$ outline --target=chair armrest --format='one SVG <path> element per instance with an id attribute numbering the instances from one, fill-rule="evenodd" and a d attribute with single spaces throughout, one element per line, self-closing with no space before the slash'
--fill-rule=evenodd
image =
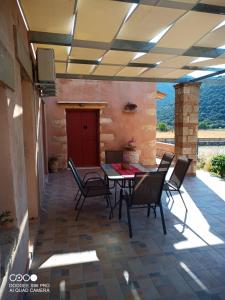
<path id="1" fill-rule="evenodd" d="M 84 187 L 88 182 L 93 181 L 98 181 L 102 183 L 102 184 L 106 186 L 106 183 L 104 179 L 100 177 L 92 177 L 88 178 L 84 183 Z"/>
<path id="2" fill-rule="evenodd" d="M 166 183 L 171 187 L 177 189 L 179 188 L 176 182 L 172 180 L 170 180 Z"/>
<path id="3" fill-rule="evenodd" d="M 96 177 L 96 174 L 98 178 L 102 178 L 100 174 L 96 171 L 93 171 L 85 173 L 85 175 L 84 175 L 82 180 L 85 181 L 86 181 L 86 177 L 90 175 L 90 174 L 94 174 Z"/>
<path id="4" fill-rule="evenodd" d="M 163 190 L 167 190 L 171 189 L 175 191 L 178 189 L 177 184 L 176 183 L 172 181 L 173 182 L 169 181 L 165 181 L 163 186 Z"/>

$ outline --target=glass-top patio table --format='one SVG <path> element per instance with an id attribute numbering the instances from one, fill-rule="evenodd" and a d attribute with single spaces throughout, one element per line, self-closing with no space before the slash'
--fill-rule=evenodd
<path id="1" fill-rule="evenodd" d="M 118 167 L 122 164 L 101 164 L 101 169 L 102 169 L 104 173 L 105 179 L 108 183 L 109 185 L 109 181 L 113 181 L 114 185 L 110 188 L 115 188 L 115 203 L 114 208 L 117 204 L 117 185 L 119 185 L 121 189 L 122 188 L 128 188 L 130 194 L 132 187 L 132 180 L 134 179 L 136 171 L 137 172 L 148 172 L 152 170 L 153 169 L 145 167 L 141 164 L 137 163 L 133 164 L 130 164 L 131 170 L 127 172 L 127 170 L 124 170 Z M 131 174 L 126 174 L 126 173 L 130 173 Z"/>
<path id="2" fill-rule="evenodd" d="M 132 174 L 125 174 L 126 172 L 126 170 L 124 170 L 124 174 L 122 174 L 112 165 L 120 165 L 118 164 L 101 164 L 101 167 L 107 180 L 114 181 L 118 181 L 131 180 L 134 178 L 135 174 L 136 173 L 131 171 Z M 137 170 L 136 172 L 148 172 L 152 170 L 152 168 L 148 168 L 139 163 L 134 163 L 136 164 L 130 164 L 130 166 L 136 168 Z M 122 169 L 121 170 L 122 172 Z"/>

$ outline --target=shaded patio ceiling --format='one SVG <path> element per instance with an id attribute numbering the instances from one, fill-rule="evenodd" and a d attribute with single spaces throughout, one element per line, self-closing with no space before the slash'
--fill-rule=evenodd
<path id="1" fill-rule="evenodd" d="M 121 80 L 181 82 L 196 78 L 223 72 L 225 68 L 225 21 L 225 0 L 219 0 L 124 0 L 19 0 L 29 28 L 29 38 L 34 47 L 51 48 L 55 49 L 55 62 L 57 77 L 62 78 L 75 78 Z"/>

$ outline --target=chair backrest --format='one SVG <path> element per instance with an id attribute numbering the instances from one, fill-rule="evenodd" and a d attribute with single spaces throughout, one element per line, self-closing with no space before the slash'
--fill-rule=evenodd
<path id="1" fill-rule="evenodd" d="M 105 161 L 107 164 L 112 163 L 121 163 L 123 160 L 123 150 L 105 150 Z"/>
<path id="2" fill-rule="evenodd" d="M 175 186 L 175 187 L 179 189 L 180 188 L 182 184 L 188 169 L 192 161 L 193 160 L 188 158 L 182 157 L 177 159 L 174 169 L 168 182 Z"/>
<path id="3" fill-rule="evenodd" d="M 137 173 L 135 174 L 133 191 L 131 197 L 131 205 L 153 204 L 159 204 L 161 200 L 162 191 L 166 173 L 164 172 L 152 172 L 148 173 Z"/>
<path id="4" fill-rule="evenodd" d="M 166 172 L 168 171 L 173 159 L 175 155 L 172 153 L 164 153 L 159 165 L 157 171 L 162 172 Z"/>
<path id="5" fill-rule="evenodd" d="M 70 158 L 69 157 L 68 164 L 68 165 L 71 170 L 75 180 L 81 192 L 83 192 L 83 184 L 82 179 L 81 179 L 79 174 L 76 169 L 75 165 L 72 159 Z"/>

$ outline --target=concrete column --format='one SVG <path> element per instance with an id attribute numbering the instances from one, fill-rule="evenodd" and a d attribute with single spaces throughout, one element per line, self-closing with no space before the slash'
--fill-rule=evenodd
<path id="1" fill-rule="evenodd" d="M 199 100 L 199 92 L 201 83 L 197 82 L 192 83 L 187 83 L 177 84 L 175 87 L 175 149 L 176 159 L 180 156 L 186 156 L 194 160 L 193 161 L 188 171 L 189 175 L 196 175 L 197 153 L 197 144 L 198 140 L 197 136 L 198 130 L 198 122 Z"/>

